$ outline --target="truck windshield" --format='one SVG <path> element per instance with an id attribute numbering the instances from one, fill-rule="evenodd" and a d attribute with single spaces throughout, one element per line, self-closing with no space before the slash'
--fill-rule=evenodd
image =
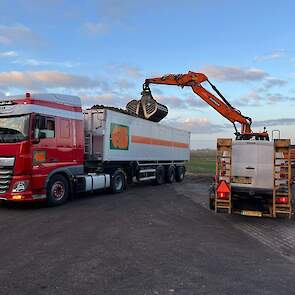
<path id="1" fill-rule="evenodd" d="M 29 124 L 29 115 L 22 115 L 20 116 L 19 116 L 0 117 L 0 143 L 7 142 L 17 142 L 25 140 L 28 138 Z"/>

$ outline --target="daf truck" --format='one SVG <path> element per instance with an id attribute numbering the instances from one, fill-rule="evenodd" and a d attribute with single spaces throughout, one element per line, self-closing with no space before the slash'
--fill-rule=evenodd
<path id="1" fill-rule="evenodd" d="M 75 193 L 107 189 L 115 193 L 119 193 L 125 190 L 127 184 L 136 181 L 152 181 L 158 184 L 178 182 L 183 180 L 185 173 L 185 163 L 189 158 L 190 132 L 177 129 L 144 119 L 112 108 L 93 108 L 83 111 L 80 97 L 57 94 L 34 94 L 26 93 L 25 95 L 2 97 L 0 101 L 0 200 L 15 202 L 24 202 L 45 201 L 50 205 L 59 205 L 64 203 Z"/>

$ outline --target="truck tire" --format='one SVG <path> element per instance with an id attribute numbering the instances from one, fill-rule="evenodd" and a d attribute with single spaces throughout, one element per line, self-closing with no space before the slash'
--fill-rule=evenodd
<path id="1" fill-rule="evenodd" d="M 67 200 L 69 196 L 70 189 L 68 180 L 63 175 L 57 174 L 51 177 L 48 184 L 47 189 L 47 204 L 50 206 L 56 206 L 64 204 Z"/>
<path id="2" fill-rule="evenodd" d="M 126 177 L 124 172 L 120 169 L 118 169 L 112 174 L 111 179 L 110 189 L 112 193 L 119 193 L 123 192 L 126 188 Z"/>
<path id="3" fill-rule="evenodd" d="M 164 166 L 161 165 L 156 168 L 155 177 L 156 175 L 155 183 L 158 185 L 160 185 L 164 183 L 165 181 L 165 170 Z"/>
<path id="4" fill-rule="evenodd" d="M 166 181 L 167 183 L 171 183 L 175 182 L 175 167 L 172 165 L 170 165 L 167 170 L 166 177 Z"/>
<path id="5" fill-rule="evenodd" d="M 184 180 L 185 172 L 185 167 L 183 166 L 180 166 L 176 167 L 176 173 L 175 177 L 177 182 L 182 182 Z"/>

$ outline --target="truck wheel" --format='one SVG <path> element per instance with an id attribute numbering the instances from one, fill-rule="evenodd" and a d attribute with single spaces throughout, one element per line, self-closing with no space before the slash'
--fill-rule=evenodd
<path id="1" fill-rule="evenodd" d="M 171 165 L 171 166 L 168 167 L 167 172 L 166 178 L 166 182 L 171 183 L 175 182 L 175 167 Z"/>
<path id="2" fill-rule="evenodd" d="M 121 169 L 117 169 L 112 175 L 111 180 L 111 184 L 110 188 L 112 193 L 120 193 L 124 191 L 126 187 L 126 178 L 124 173 Z"/>
<path id="3" fill-rule="evenodd" d="M 175 177 L 177 182 L 182 182 L 184 180 L 185 172 L 185 167 L 183 166 L 178 166 L 176 169 L 176 173 Z"/>
<path id="4" fill-rule="evenodd" d="M 165 170 L 163 166 L 158 166 L 156 169 L 156 176 L 155 183 L 158 185 L 160 185 L 164 183 L 165 181 Z"/>
<path id="5" fill-rule="evenodd" d="M 52 176 L 49 181 L 47 191 L 47 201 L 48 205 L 53 206 L 61 205 L 65 203 L 67 200 L 69 196 L 69 184 L 67 179 L 63 176 L 59 174 L 55 174 L 57 175 Z"/>

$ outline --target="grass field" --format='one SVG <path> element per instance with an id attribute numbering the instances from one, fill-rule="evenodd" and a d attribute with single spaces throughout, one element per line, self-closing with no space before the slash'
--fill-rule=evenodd
<path id="1" fill-rule="evenodd" d="M 190 161 L 186 164 L 187 171 L 193 173 L 199 173 L 210 174 L 214 175 L 215 171 L 216 152 L 217 151 L 213 150 L 203 149 L 205 150 L 195 150 L 191 151 L 191 157 Z"/>

